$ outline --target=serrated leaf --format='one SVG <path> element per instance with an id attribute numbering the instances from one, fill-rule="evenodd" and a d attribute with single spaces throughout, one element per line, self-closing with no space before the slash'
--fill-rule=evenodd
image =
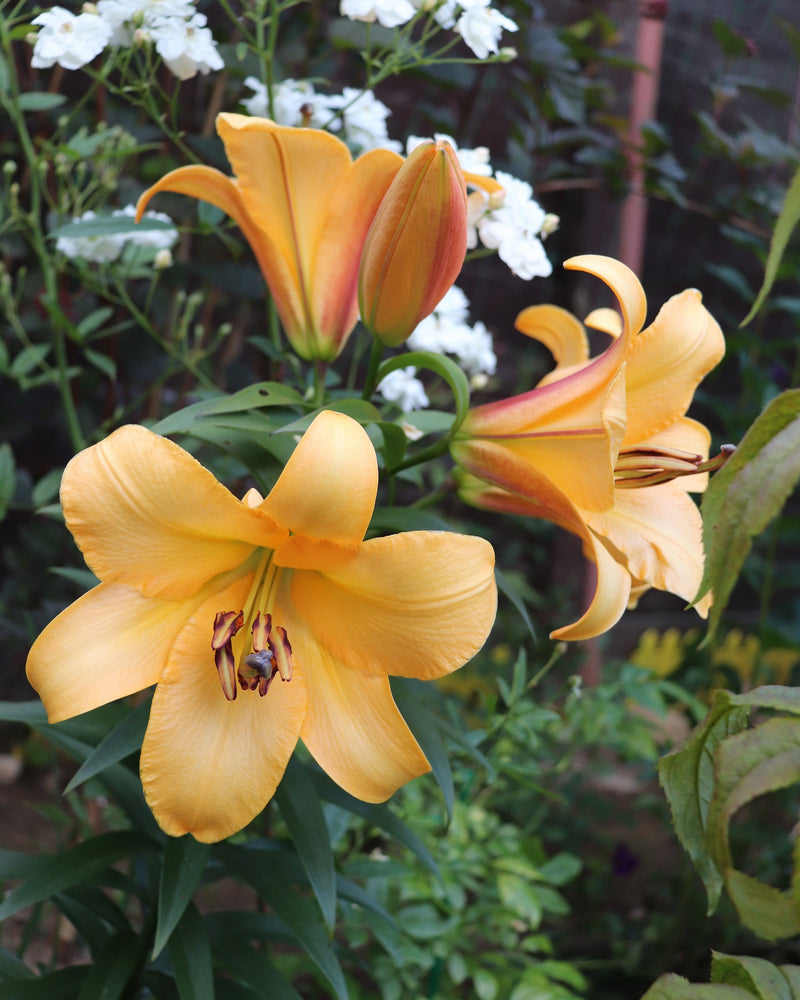
<path id="1" fill-rule="evenodd" d="M 714 599 L 709 616 L 707 643 L 713 635 L 751 545 L 751 541 L 780 510 L 800 478 L 800 389 L 783 392 L 770 403 L 750 428 L 736 451 L 721 470 L 711 480 L 702 502 L 703 534 L 706 557 L 703 578 L 695 601 L 713 588 Z"/>
<path id="2" fill-rule="evenodd" d="M 712 951 L 712 962 L 711 979 L 712 983 L 722 983 L 740 987 L 762 1000 L 800 1000 L 800 994 L 796 993 L 792 986 L 792 980 L 797 981 L 796 973 L 800 972 L 800 967 L 786 966 L 778 967 L 766 960 L 748 956 L 734 956 Z"/>
<path id="3" fill-rule="evenodd" d="M 203 873 L 210 848 L 208 844 L 200 843 L 188 834 L 180 838 L 168 837 L 165 843 L 159 889 L 157 922 L 152 955 L 153 961 L 159 955 L 176 926 L 183 916 Z"/>
<path id="4" fill-rule="evenodd" d="M 44 92 L 28 92 L 19 95 L 15 100 L 19 109 L 26 112 L 36 112 L 50 110 L 60 106 L 65 103 L 67 98 L 63 94 Z"/>
<path id="5" fill-rule="evenodd" d="M 219 856 L 246 881 L 252 885 L 293 932 L 298 942 L 328 981 L 339 1000 L 348 1000 L 347 989 L 342 971 L 316 907 L 298 894 L 279 868 L 274 863 L 272 852 L 238 848 L 230 845 L 221 845 L 216 849 Z"/>
<path id="6" fill-rule="evenodd" d="M 336 878 L 333 854 L 319 796 L 307 771 L 302 765 L 292 760 L 276 792 L 276 800 L 307 875 L 329 933 L 332 937 L 335 922 L 336 900 Z"/>
<path id="7" fill-rule="evenodd" d="M 751 729 L 728 737 L 715 749 L 715 781 L 707 818 L 706 841 L 711 859 L 724 878 L 728 892 L 743 923 L 761 937 L 772 940 L 800 933 L 800 908 L 791 896 L 744 874 L 734 868 L 729 845 L 729 824 L 735 812 L 757 796 L 800 782 L 800 719 L 782 717 L 770 719 Z"/>
<path id="8" fill-rule="evenodd" d="M 131 831 L 115 831 L 93 837 L 57 855 L 39 856 L 31 861 L 31 873 L 23 884 L 8 895 L 0 906 L 0 921 L 5 918 L 70 887 L 89 880 L 100 871 L 126 858 L 152 852 L 156 846 L 155 842 L 142 834 Z"/>
<path id="9" fill-rule="evenodd" d="M 135 752 L 140 750 L 149 717 L 150 703 L 149 699 L 126 714 L 119 724 L 103 739 L 82 764 L 65 789 L 65 794 L 71 791 L 90 778 Z"/>
<path id="10" fill-rule="evenodd" d="M 114 935 L 93 959 L 93 963 L 76 1000 L 119 1000 L 125 995 L 127 986 L 131 983 L 145 960 L 146 943 L 144 937 L 131 933 L 119 933 Z"/>
<path id="11" fill-rule="evenodd" d="M 448 824 L 452 821 L 455 795 L 452 768 L 434 716 L 425 706 L 424 683 L 402 678 L 391 678 L 392 692 L 397 705 L 431 766 L 431 770 L 444 799 Z"/>
<path id="12" fill-rule="evenodd" d="M 168 947 L 180 1000 L 214 1000 L 215 995 L 212 968 L 211 952 L 208 935 L 203 919 L 194 904 L 190 903 L 169 938 Z"/>
<path id="13" fill-rule="evenodd" d="M 760 309 L 768 295 L 775 280 L 782 257 L 794 229 L 800 219 L 800 167 L 792 179 L 774 229 L 766 264 L 764 281 L 750 311 L 740 323 L 740 327 L 748 324 Z"/>
<path id="14" fill-rule="evenodd" d="M 696 984 L 674 974 L 667 974 L 660 977 L 656 982 L 643 996 L 640 1000 L 753 1000 L 753 993 L 735 986 L 711 984 Z"/>
<path id="15" fill-rule="evenodd" d="M 15 487 L 16 467 L 13 453 L 11 447 L 6 441 L 0 444 L 0 521 L 5 518 L 9 504 L 13 498 Z"/>
<path id="16" fill-rule="evenodd" d="M 659 779 L 670 806 L 673 823 L 679 841 L 689 854 L 703 881 L 708 899 L 708 913 L 714 912 L 723 886 L 722 874 L 711 857 L 706 841 L 707 817 L 714 785 L 714 770 L 713 753 L 719 743 L 731 734 L 740 732 L 746 724 L 748 713 L 747 707 L 732 706 L 729 692 L 718 691 L 706 719 L 696 727 L 682 743 L 660 760 L 657 766 Z"/>

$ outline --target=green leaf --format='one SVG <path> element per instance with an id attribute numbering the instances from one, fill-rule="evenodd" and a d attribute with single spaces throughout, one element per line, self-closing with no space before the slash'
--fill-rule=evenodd
<path id="1" fill-rule="evenodd" d="M 791 896 L 734 870 L 729 844 L 729 824 L 735 812 L 757 796 L 800 782 L 800 719 L 781 717 L 771 719 L 749 730 L 730 736 L 717 747 L 715 753 L 715 783 L 708 811 L 706 838 L 710 857 L 725 879 L 727 889 L 743 923 L 761 937 L 772 940 L 800 933 L 800 908 Z"/>
<path id="2" fill-rule="evenodd" d="M 149 718 L 150 698 L 126 714 L 118 725 L 103 739 L 82 764 L 65 789 L 65 794 L 73 790 L 85 781 L 132 754 L 140 750 Z"/>
<path id="3" fill-rule="evenodd" d="M 63 94 L 44 92 L 27 92 L 19 95 L 16 100 L 18 108 L 26 112 L 36 112 L 50 110 L 64 104 L 67 98 Z"/>
<path id="4" fill-rule="evenodd" d="M 211 952 L 208 935 L 204 922 L 194 904 L 190 903 L 169 939 L 168 947 L 180 1000 L 214 1000 L 215 993 L 213 979 Z"/>
<path id="5" fill-rule="evenodd" d="M 73 220 L 55 228 L 48 233 L 48 238 L 55 239 L 62 237 L 72 238 L 111 235 L 132 235 L 145 232 L 175 230 L 177 226 L 173 223 L 153 218 L 144 218 L 137 224 L 131 216 L 113 216 L 109 215 L 83 220 Z"/>
<path id="6" fill-rule="evenodd" d="M 21 351 L 16 355 L 9 368 L 9 374 L 16 379 L 23 379 L 31 373 L 34 369 L 38 367 L 50 351 L 50 345 L 46 344 L 32 344 Z"/>
<path id="7" fill-rule="evenodd" d="M 132 928 L 124 913 L 109 896 L 97 885 L 84 885 L 53 896 L 52 901 L 74 926 L 86 942 L 93 955 L 97 954 L 104 946 L 115 931 L 131 933 Z"/>
<path id="8" fill-rule="evenodd" d="M 751 426 L 741 444 L 723 468 L 711 480 L 702 502 L 704 544 L 706 553 L 704 573 L 696 600 L 713 588 L 714 602 L 711 608 L 706 643 L 713 637 L 728 599 L 751 545 L 751 541 L 781 509 L 800 478 L 800 390 L 790 390 L 775 398 Z"/>
<path id="9" fill-rule="evenodd" d="M 0 521 L 5 518 L 9 504 L 13 498 L 15 487 L 15 461 L 11 447 L 6 441 L 0 444 Z"/>
<path id="10" fill-rule="evenodd" d="M 202 876 L 210 848 L 208 844 L 200 843 L 188 834 L 180 838 L 167 837 L 164 849 L 159 889 L 157 922 L 152 957 L 153 961 L 160 954 L 183 915 Z"/>
<path id="11" fill-rule="evenodd" d="M 117 373 L 116 363 L 106 355 L 100 352 L 87 348 L 85 352 L 86 359 L 112 382 L 115 381 Z"/>
<path id="12" fill-rule="evenodd" d="M 113 314 L 113 309 L 110 307 L 102 307 L 95 310 L 78 323 L 74 331 L 80 341 L 84 341 L 92 333 L 104 324 Z"/>
<path id="13" fill-rule="evenodd" d="M 112 936 L 103 949 L 95 956 L 90 970 L 84 981 L 76 1000 L 118 1000 L 126 994 L 126 989 L 142 966 L 145 959 L 146 943 L 144 937 L 131 933 L 119 933 Z"/>
<path id="14" fill-rule="evenodd" d="M 318 793 L 305 767 L 292 759 L 276 792 L 276 800 L 302 863 L 318 903 L 329 934 L 333 935 L 337 898 L 334 859 Z"/>
<path id="15" fill-rule="evenodd" d="M 669 803 L 677 837 L 690 856 L 702 879 L 707 893 L 710 913 L 716 908 L 723 885 L 723 876 L 709 853 L 705 835 L 714 779 L 713 752 L 723 739 L 732 733 L 739 733 L 746 724 L 749 709 L 732 705 L 730 693 L 718 690 L 706 719 L 690 733 L 686 739 L 658 763 L 659 779 Z"/>
<path id="16" fill-rule="evenodd" d="M 750 311 L 740 324 L 741 327 L 748 324 L 760 309 L 769 293 L 775 280 L 782 257 L 792 233 L 800 218 L 800 167 L 792 180 L 774 229 L 766 264 L 764 281 Z"/>
<path id="17" fill-rule="evenodd" d="M 376 826 L 408 848 L 437 878 L 441 879 L 438 867 L 432 855 L 422 840 L 385 805 L 368 803 L 351 796 L 332 781 L 324 772 L 315 770 L 311 774 L 322 797 L 326 800 L 359 816 Z"/>
<path id="18" fill-rule="evenodd" d="M 531 635 L 532 639 L 536 640 L 536 635 L 534 627 L 524 603 L 521 597 L 509 579 L 502 571 L 495 567 L 495 577 L 498 589 L 510 602 L 517 612 Z"/>
<path id="19" fill-rule="evenodd" d="M 219 856 L 246 881 L 252 885 L 293 932 L 297 940 L 328 981 L 339 1000 L 347 1000 L 348 994 L 342 971 L 316 907 L 297 893 L 274 861 L 274 852 L 250 848 L 246 849 L 221 844 L 216 850 Z"/>
<path id="20" fill-rule="evenodd" d="M 452 820 L 455 795 L 452 768 L 434 715 L 425 706 L 426 692 L 424 683 L 403 678 L 391 678 L 392 692 L 396 703 L 431 766 L 434 777 L 442 793 L 447 814 L 448 825 Z"/>
<path id="21" fill-rule="evenodd" d="M 40 856 L 35 859 L 35 867 L 22 885 L 10 893 L 0 906 L 0 921 L 25 908 L 73 886 L 89 880 L 102 870 L 126 858 L 152 852 L 156 847 L 155 842 L 147 836 L 130 831 L 119 831 L 98 835 L 54 856 Z"/>
<path id="22" fill-rule="evenodd" d="M 256 997 L 272 1000 L 301 1000 L 300 995 L 286 978 L 272 963 L 264 953 L 251 945 L 250 940 L 254 936 L 247 920 L 241 921 L 242 913 L 228 913 L 221 922 L 212 923 L 211 938 L 213 951 L 224 959 L 224 967 L 235 975 L 237 979 L 253 989 Z"/>
<path id="23" fill-rule="evenodd" d="M 731 29 L 727 23 L 720 18 L 716 18 L 712 23 L 712 29 L 716 39 L 726 56 L 742 56 L 748 54 L 748 43 L 746 38 L 741 34 Z"/>
<path id="24" fill-rule="evenodd" d="M 207 399 L 191 405 L 172 414 L 152 427 L 153 432 L 163 435 L 178 433 L 193 433 L 195 421 L 214 415 L 240 412 L 261 407 L 303 405 L 303 398 L 298 392 L 289 386 L 274 382 L 262 382 L 250 386 L 231 395 L 216 394 Z"/>
<path id="25" fill-rule="evenodd" d="M 85 965 L 78 965 L 24 981 L 8 982 L 0 980 L 3 1000 L 75 1000 L 86 977 L 89 967 Z"/>
<path id="26" fill-rule="evenodd" d="M 660 977 L 652 987 L 644 995 L 640 1000 L 753 1000 L 753 994 L 745 990 L 735 986 L 704 984 L 694 984 L 682 977 L 672 974 L 667 974 Z"/>
<path id="27" fill-rule="evenodd" d="M 410 507 L 385 507 L 379 506 L 374 510 L 370 525 L 370 532 L 398 532 L 414 530 L 449 531 L 454 530 L 452 526 L 437 515 L 427 510 Z"/>
<path id="28" fill-rule="evenodd" d="M 56 468 L 45 474 L 34 486 L 31 495 L 31 500 L 35 508 L 40 507 L 51 502 L 58 494 L 63 473 L 63 469 Z"/>
<path id="29" fill-rule="evenodd" d="M 448 385 L 453 393 L 456 409 L 455 418 L 448 432 L 448 437 L 453 435 L 466 417 L 469 407 L 470 392 L 467 376 L 457 363 L 446 356 L 426 351 L 400 353 L 379 366 L 376 385 L 392 371 L 409 366 L 430 370 L 441 377 Z"/>
<path id="30" fill-rule="evenodd" d="M 740 987 L 761 1000 L 800 1000 L 800 994 L 793 989 L 792 979 L 797 983 L 797 973 L 800 973 L 800 967 L 794 966 L 777 967 L 770 962 L 763 959 L 746 956 L 733 956 L 713 951 L 711 978 L 711 982 Z"/>

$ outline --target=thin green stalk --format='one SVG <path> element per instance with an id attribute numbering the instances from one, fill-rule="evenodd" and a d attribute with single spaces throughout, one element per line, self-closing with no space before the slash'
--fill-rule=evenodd
<path id="1" fill-rule="evenodd" d="M 383 345 L 377 338 L 373 338 L 372 346 L 369 361 L 368 370 L 362 397 L 365 400 L 370 400 L 377 384 L 377 375 L 384 349 Z"/>

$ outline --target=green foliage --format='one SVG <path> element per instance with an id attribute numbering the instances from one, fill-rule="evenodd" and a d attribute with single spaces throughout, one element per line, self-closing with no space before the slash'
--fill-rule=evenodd
<path id="1" fill-rule="evenodd" d="M 682 978 L 671 974 L 661 977 L 642 998 L 642 1000 L 744 1000 L 754 996 L 761 1000 L 796 1000 L 800 995 L 800 966 L 790 965 L 776 966 L 764 959 L 713 953 L 711 978 L 712 985 L 693 984 Z"/>
<path id="2" fill-rule="evenodd" d="M 762 937 L 772 940 L 800 933 L 800 900 L 795 896 L 800 879 L 793 873 L 791 894 L 786 894 L 739 871 L 734 865 L 729 844 L 729 824 L 734 813 L 756 797 L 800 782 L 800 720 L 800 694 L 797 689 L 768 685 L 739 696 L 718 690 L 709 714 L 684 743 L 662 759 L 658 774 L 670 804 L 678 838 L 691 856 L 706 887 L 711 912 L 715 908 L 724 885 L 743 923 Z M 789 713 L 760 723 L 752 729 L 745 729 L 747 714 L 754 707 Z"/>

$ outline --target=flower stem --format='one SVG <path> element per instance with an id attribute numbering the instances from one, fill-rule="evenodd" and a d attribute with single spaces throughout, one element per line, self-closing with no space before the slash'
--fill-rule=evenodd
<path id="1" fill-rule="evenodd" d="M 377 383 L 377 374 L 383 353 L 383 345 L 377 338 L 373 338 L 368 370 L 364 388 L 362 398 L 367 401 L 371 399 Z"/>

